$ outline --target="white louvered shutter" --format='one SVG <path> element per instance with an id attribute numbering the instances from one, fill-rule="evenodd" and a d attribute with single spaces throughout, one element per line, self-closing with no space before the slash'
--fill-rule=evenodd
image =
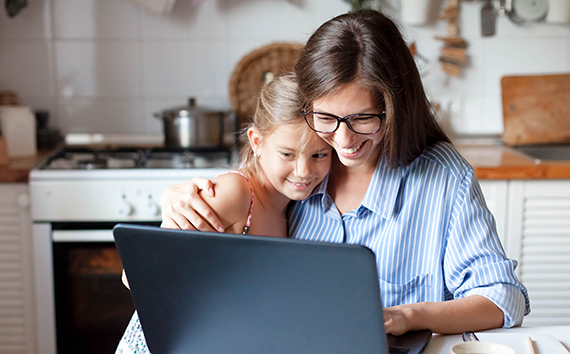
<path id="1" fill-rule="evenodd" d="M 570 325 L 570 181 L 526 181 L 523 187 L 521 240 L 520 244 L 521 280 L 527 287 L 531 303 L 531 314 L 525 318 L 524 325 Z"/>
<path id="2" fill-rule="evenodd" d="M 31 232 L 31 221 L 28 197 L 28 184 L 0 184 L 0 354 L 31 354 L 36 353 L 33 299 Z"/>

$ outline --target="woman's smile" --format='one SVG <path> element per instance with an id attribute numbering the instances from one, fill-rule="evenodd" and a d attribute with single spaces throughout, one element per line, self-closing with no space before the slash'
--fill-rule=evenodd
<path id="1" fill-rule="evenodd" d="M 371 135 L 366 135 L 358 134 L 349 129 L 346 123 L 343 121 L 333 133 L 319 133 L 319 136 L 334 148 L 337 152 L 343 164 L 348 167 L 354 167 L 369 164 L 375 166 L 379 152 L 378 146 L 382 138 L 382 131 Z M 377 114 L 381 111 L 372 97 L 369 91 L 360 87 L 355 83 L 347 84 L 335 93 L 331 95 L 318 99 L 313 102 L 313 107 L 316 112 L 320 112 L 332 114 L 341 117 L 358 114 L 369 113 Z"/>
<path id="2" fill-rule="evenodd" d="M 357 152 L 361 151 L 361 149 L 368 140 L 363 142 L 358 145 L 352 147 L 346 148 L 339 147 L 339 152 L 343 155 L 347 156 L 348 157 L 353 157 L 354 154 L 355 156 Z"/>

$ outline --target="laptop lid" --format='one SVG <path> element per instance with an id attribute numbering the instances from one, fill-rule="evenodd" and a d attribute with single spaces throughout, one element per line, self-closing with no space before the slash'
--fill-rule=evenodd
<path id="1" fill-rule="evenodd" d="M 374 252 L 362 246 L 314 242 L 263 237 L 163 229 L 156 227 L 118 224 L 114 229 L 115 241 L 129 281 L 132 295 L 150 351 L 154 354 L 201 353 L 245 353 L 249 354 L 284 353 L 366 353 L 387 354 L 387 347 Z"/>

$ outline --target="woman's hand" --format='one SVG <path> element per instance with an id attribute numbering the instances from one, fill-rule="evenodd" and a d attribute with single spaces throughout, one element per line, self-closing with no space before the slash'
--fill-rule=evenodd
<path id="1" fill-rule="evenodd" d="M 425 329 L 429 329 L 436 333 L 449 334 L 455 334 L 467 331 L 478 331 L 502 327 L 504 313 L 490 300 L 481 295 L 473 295 L 463 298 L 438 302 L 423 302 L 383 308 L 385 331 L 395 335 L 400 335 L 408 331 L 413 331 Z"/>
<path id="2" fill-rule="evenodd" d="M 123 283 L 126 288 L 130 290 L 130 288 L 127 277 L 126 278 L 126 273 L 124 269 L 122 271 L 122 276 L 121 278 Z"/>
<path id="3" fill-rule="evenodd" d="M 166 228 L 207 231 L 216 231 L 223 232 L 224 229 L 222 224 L 208 204 L 203 201 L 199 194 L 202 191 L 206 191 L 210 196 L 214 197 L 214 186 L 211 180 L 197 177 L 182 184 L 176 184 L 169 187 L 164 191 L 161 197 L 160 202 L 162 213 L 162 222 L 161 227 Z"/>
<path id="4" fill-rule="evenodd" d="M 406 310 L 408 306 L 404 305 L 389 307 L 383 309 L 385 331 L 394 335 L 401 335 L 405 333 L 410 330 L 410 323 L 409 315 Z"/>

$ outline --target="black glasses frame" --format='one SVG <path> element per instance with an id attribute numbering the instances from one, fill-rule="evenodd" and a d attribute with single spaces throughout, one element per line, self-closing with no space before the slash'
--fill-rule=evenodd
<path id="1" fill-rule="evenodd" d="M 341 117 L 329 113 L 315 112 L 306 112 L 304 107 L 301 113 L 309 127 L 314 131 L 318 133 L 326 134 L 330 134 L 336 132 L 340 126 L 340 122 L 344 122 L 352 132 L 361 135 L 372 135 L 378 133 L 382 127 L 382 123 L 386 117 L 386 112 L 384 111 L 380 114 L 367 113 L 365 114 L 357 114 Z M 377 130 L 373 132 L 369 133 L 363 133 L 355 131 L 351 125 L 349 119 L 360 116 L 371 116 L 376 117 L 380 119 L 380 124 Z M 307 116 L 310 115 L 315 115 L 315 114 L 327 116 L 328 117 L 337 119 L 337 124 L 334 130 L 330 131 L 321 131 L 316 129 L 311 125 Z"/>

